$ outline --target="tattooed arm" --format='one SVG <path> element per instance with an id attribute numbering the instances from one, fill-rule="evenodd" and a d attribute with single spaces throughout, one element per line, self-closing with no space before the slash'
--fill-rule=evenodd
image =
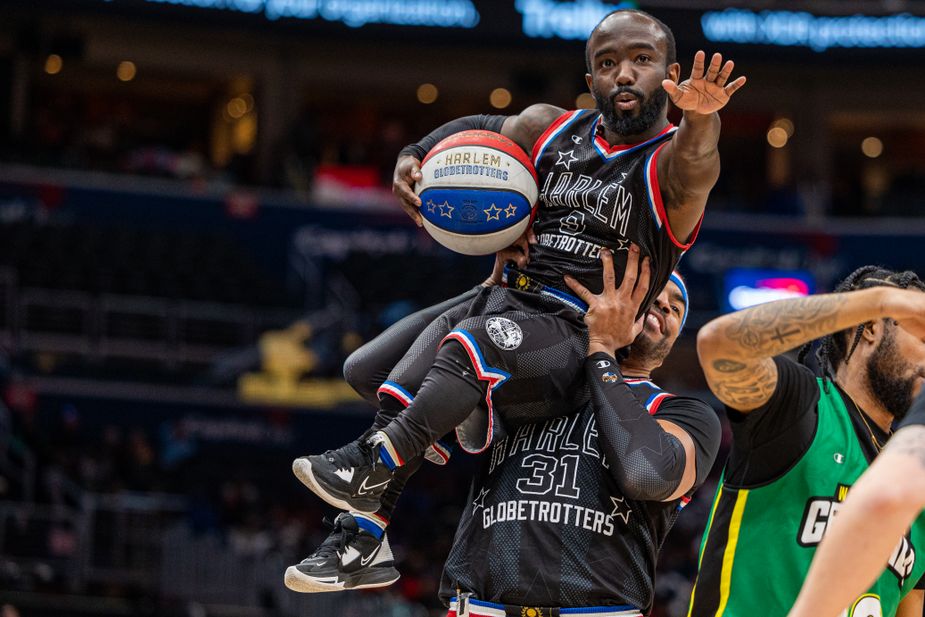
<path id="1" fill-rule="evenodd" d="M 850 490 L 847 498 L 838 513 L 837 522 L 826 533 L 816 553 L 800 594 L 789 617 L 834 617 L 861 595 L 881 573 L 897 544 L 925 505 L 925 426 L 919 424 L 905 427 L 898 431 L 868 470 Z M 921 603 L 921 596 L 910 593 L 907 599 Z"/>
<path id="2" fill-rule="evenodd" d="M 772 358 L 814 339 L 879 318 L 911 319 L 920 320 L 925 308 L 922 292 L 888 288 L 874 289 L 812 296 L 768 303 L 726 315 L 711 321 L 699 331 L 697 341 L 698 354 L 710 388 L 723 403 L 743 413 L 759 408 L 770 399 L 777 385 L 777 368 Z"/>

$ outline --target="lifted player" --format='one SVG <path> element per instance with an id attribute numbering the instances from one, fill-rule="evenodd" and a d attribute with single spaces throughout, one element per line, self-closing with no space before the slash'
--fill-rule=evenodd
<path id="1" fill-rule="evenodd" d="M 690 614 L 697 617 L 761 615 L 768 617 L 784 617 L 794 603 L 819 542 L 852 485 L 886 443 L 892 422 L 905 414 L 920 383 L 925 365 L 925 286 L 913 272 L 895 273 L 872 265 L 855 271 L 831 294 L 774 302 L 723 316 L 702 327 L 698 335 L 698 353 L 711 390 L 726 405 L 734 439 L 701 548 L 700 569 L 692 597 Z M 925 560 L 916 558 L 915 549 L 925 544 L 925 527 L 920 523 L 912 527 L 911 541 L 902 543 L 894 564 L 872 586 L 858 616 L 895 614 L 899 606 L 922 615 L 922 593 L 917 587 L 925 569 Z M 821 337 L 818 357 L 823 376 L 817 378 L 809 369 L 779 355 Z"/>
<path id="2" fill-rule="evenodd" d="M 583 110 L 569 112 L 547 105 L 533 105 L 518 116 L 465 118 L 441 128 L 410 149 L 415 155 L 400 157 L 396 170 L 396 192 L 413 214 L 419 204 L 411 191 L 421 157 L 442 137 L 471 127 L 498 130 L 531 152 L 540 178 L 540 205 L 534 228 L 538 238 L 528 266 L 507 276 L 511 289 L 496 288 L 480 293 L 433 353 L 438 340 L 419 340 L 390 377 L 382 405 L 396 417 L 359 449 L 345 448 L 295 460 L 295 474 L 328 503 L 343 508 L 374 513 L 395 471 L 456 427 L 462 448 L 476 453 L 488 447 L 499 420 L 492 413 L 497 406 L 508 429 L 572 412 L 587 398 L 582 368 L 587 336 L 582 319 L 585 302 L 569 293 L 562 277 L 569 274 L 594 292 L 601 289 L 599 252 L 605 247 L 614 251 L 621 272 L 629 251 L 636 250 L 645 256 L 641 267 L 652 270 L 652 287 L 641 305 L 647 309 L 696 235 L 709 192 L 719 175 L 719 111 L 746 79 L 728 80 L 734 65 L 715 54 L 707 67 L 703 51 L 696 54 L 690 78 L 679 85 L 673 34 L 664 24 L 641 11 L 621 10 L 606 16 L 587 40 L 588 84 L 598 103 L 599 113 Z M 667 97 L 685 113 L 677 130 L 667 120 Z M 471 413 L 484 400 L 481 413 Z"/>

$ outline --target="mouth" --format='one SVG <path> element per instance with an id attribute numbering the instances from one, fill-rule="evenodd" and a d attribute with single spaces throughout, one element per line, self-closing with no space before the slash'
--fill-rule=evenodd
<path id="1" fill-rule="evenodd" d="M 635 109 L 639 104 L 639 98 L 629 92 L 624 92 L 617 95 L 613 98 L 615 104 L 617 108 L 623 111 L 627 111 Z"/>
<path id="2" fill-rule="evenodd" d="M 664 317 L 651 310 L 646 314 L 645 323 L 646 327 L 656 330 L 660 334 L 664 334 L 665 328 Z"/>

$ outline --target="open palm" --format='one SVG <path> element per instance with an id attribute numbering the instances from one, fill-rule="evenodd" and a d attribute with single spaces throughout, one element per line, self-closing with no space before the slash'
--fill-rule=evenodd
<path id="1" fill-rule="evenodd" d="M 695 55 L 690 78 L 678 84 L 667 79 L 661 83 L 675 105 L 681 110 L 704 114 L 714 113 L 724 107 L 734 93 L 746 83 L 746 76 L 741 76 L 727 84 L 734 66 L 733 60 L 728 61 L 722 66 L 722 56 L 718 53 L 714 54 L 709 65 L 705 71 L 705 60 L 706 54 L 699 50 Z"/>

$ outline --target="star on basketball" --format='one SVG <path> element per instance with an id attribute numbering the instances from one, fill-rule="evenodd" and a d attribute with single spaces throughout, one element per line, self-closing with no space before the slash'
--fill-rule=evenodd
<path id="1" fill-rule="evenodd" d="M 428 200 L 426 203 L 427 208 L 430 213 L 434 213 L 437 206 L 437 204 L 432 200 Z"/>
<path id="2" fill-rule="evenodd" d="M 609 497 L 613 503 L 614 509 L 610 516 L 614 517 L 619 517 L 623 520 L 624 524 L 628 524 L 629 517 L 632 511 L 627 505 L 623 497 Z"/>
<path id="3" fill-rule="evenodd" d="M 515 216 L 517 211 L 517 207 L 512 204 L 509 204 L 504 210 L 505 216 L 506 218 L 510 218 Z"/>
<path id="4" fill-rule="evenodd" d="M 578 160 L 578 158 L 574 156 L 574 149 L 572 150 L 563 152 L 558 150 L 559 158 L 557 162 L 556 161 L 556 166 L 560 165 L 565 166 L 567 170 L 570 170 L 570 165 L 574 162 Z"/>
<path id="5" fill-rule="evenodd" d="M 487 221 L 500 220 L 500 214 L 503 210 L 499 208 L 493 203 L 489 208 L 482 211 L 487 215 Z"/>
<path id="6" fill-rule="evenodd" d="M 448 201 L 445 201 L 441 204 L 437 204 L 437 207 L 440 211 L 440 216 L 445 216 L 448 218 L 452 218 L 452 212 L 455 208 L 453 206 L 449 205 Z"/>

